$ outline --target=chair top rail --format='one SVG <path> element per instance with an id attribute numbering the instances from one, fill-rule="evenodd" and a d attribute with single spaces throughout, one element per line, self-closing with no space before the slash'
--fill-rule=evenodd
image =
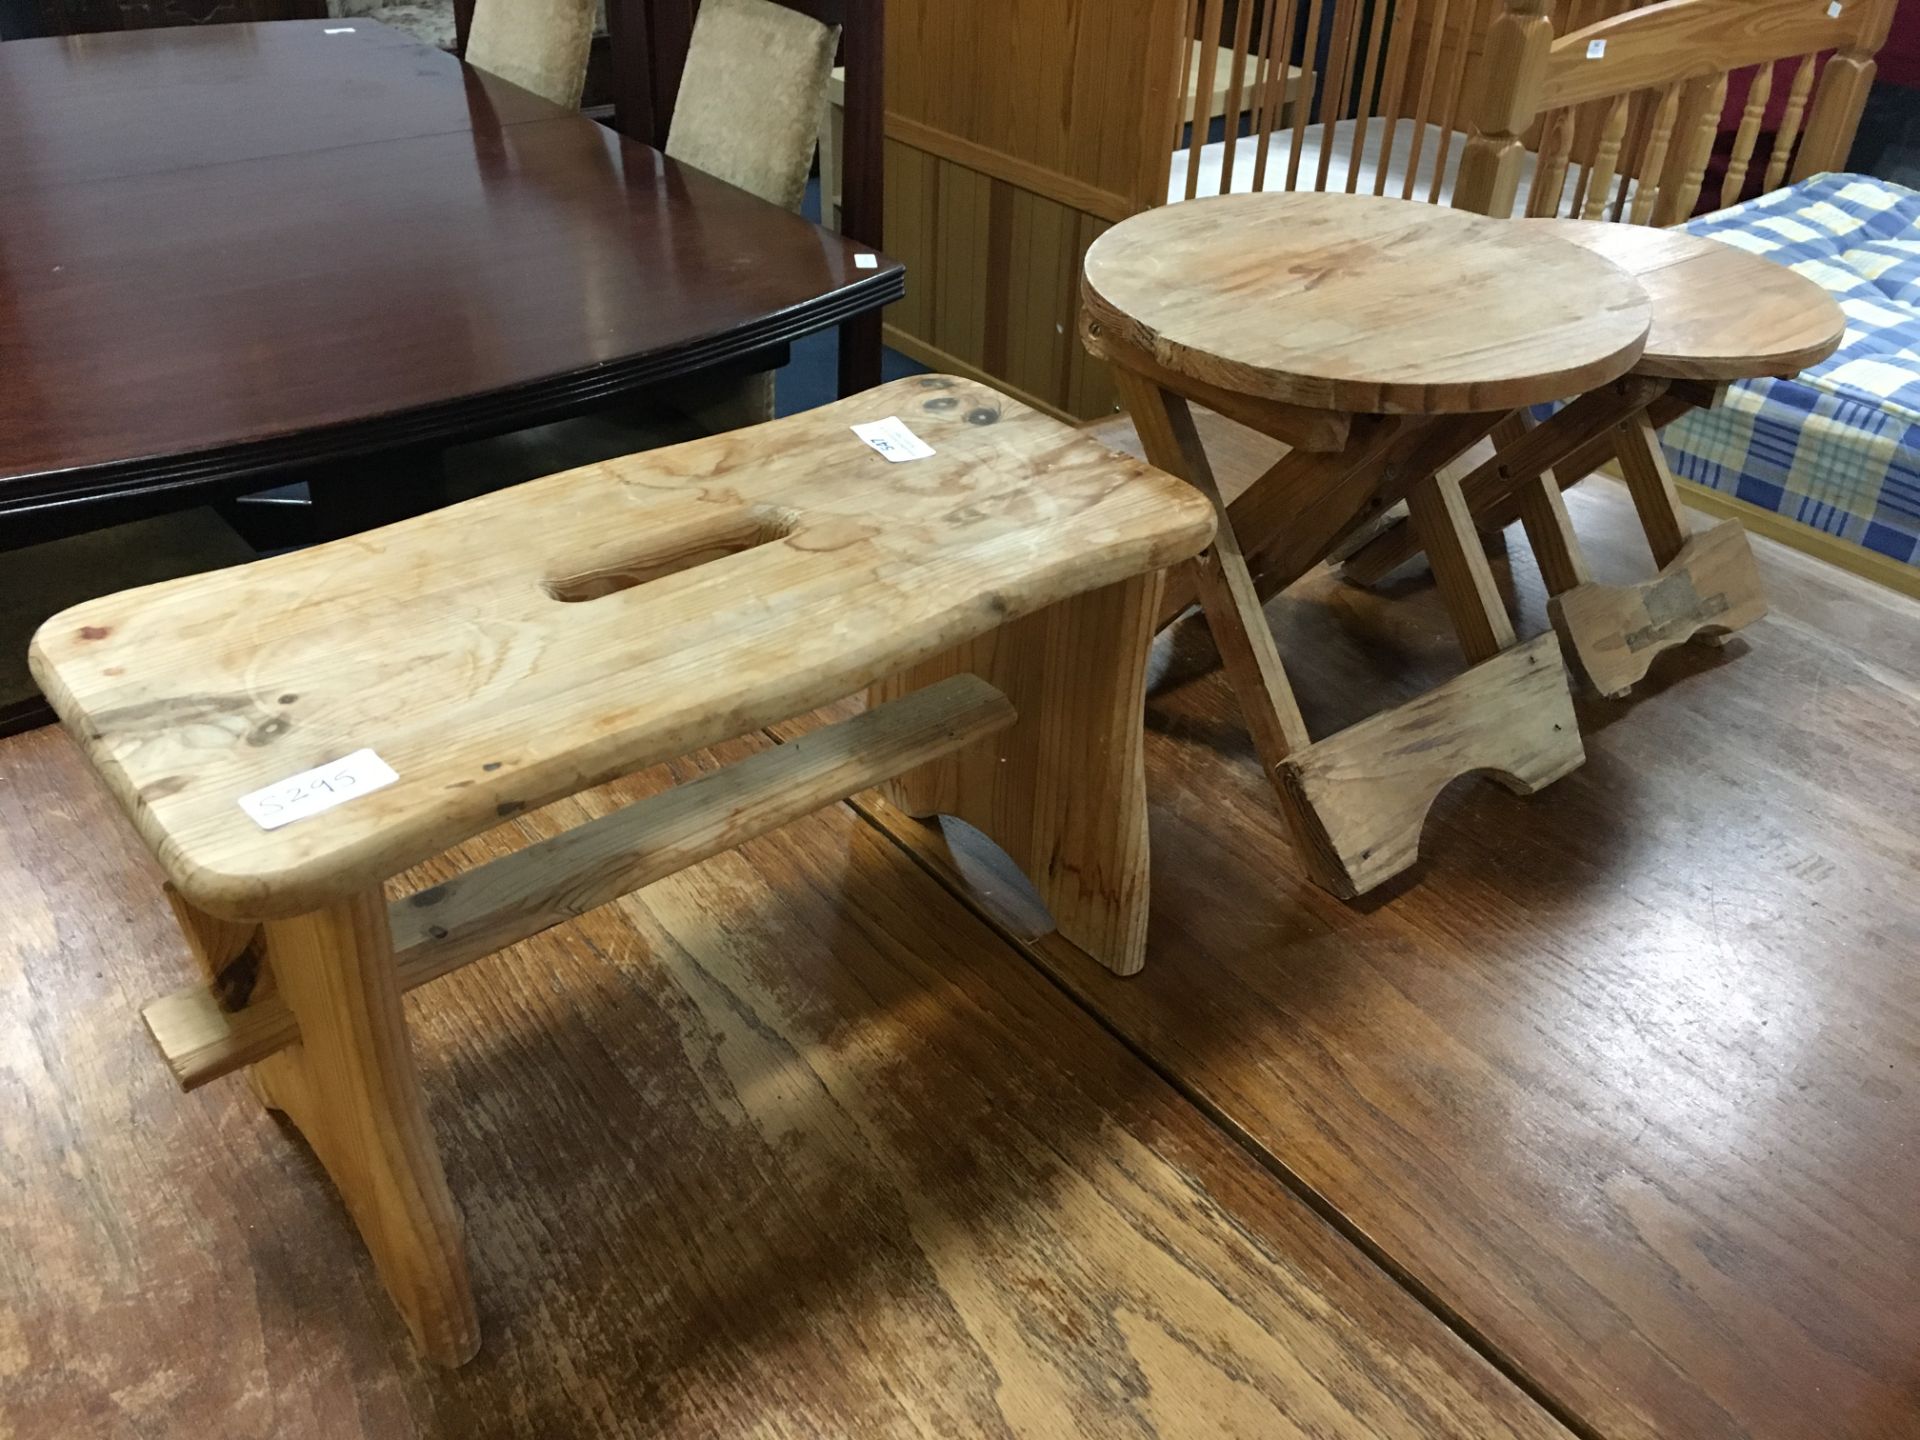
<path id="1" fill-rule="evenodd" d="M 1551 109 L 1728 72 L 1784 58 L 1837 49 L 1873 50 L 1883 41 L 1890 14 L 1883 0 L 1667 0 L 1612 16 L 1556 39 L 1550 48 L 1540 99 L 1541 108 Z"/>

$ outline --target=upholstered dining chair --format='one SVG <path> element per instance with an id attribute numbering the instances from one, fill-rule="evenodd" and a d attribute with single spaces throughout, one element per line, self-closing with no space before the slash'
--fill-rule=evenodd
<path id="1" fill-rule="evenodd" d="M 474 0 L 464 56 L 468 63 L 569 109 L 579 106 L 585 82 L 589 50 L 600 19 L 600 0 Z M 460 7 L 451 0 L 395 5 L 382 0 L 329 0 L 329 12 L 338 17 L 368 18 L 397 28 L 428 44 L 447 49 L 456 48 Z"/>
<path id="2" fill-rule="evenodd" d="M 771 0 L 703 0 L 695 22 L 665 149 L 667 154 L 794 212 L 800 208 L 814 155 L 818 121 L 839 38 L 839 30 Z"/>
<path id="3" fill-rule="evenodd" d="M 840 151 L 839 231 L 876 251 L 884 248 L 885 143 L 884 138 L 886 26 L 887 0 L 771 0 L 780 7 L 841 30 L 838 65 L 844 68 L 844 111 Z M 606 0 L 609 38 L 608 88 L 614 107 L 614 126 L 624 134 L 663 150 L 667 146 L 701 0 Z M 838 391 L 843 397 L 877 386 L 882 380 L 882 318 L 876 310 L 844 320 L 839 328 Z"/>
<path id="4" fill-rule="evenodd" d="M 839 39 L 839 29 L 771 0 L 700 0 L 665 147 L 667 155 L 796 213 L 801 208 L 818 137 L 818 124 Z M 774 378 L 768 371 L 740 379 L 677 386 L 669 401 L 715 432 L 774 418 Z"/>
<path id="5" fill-rule="evenodd" d="M 596 23 L 596 0 L 477 0 L 463 57 L 469 65 L 508 81 L 570 110 L 579 107 Z"/>

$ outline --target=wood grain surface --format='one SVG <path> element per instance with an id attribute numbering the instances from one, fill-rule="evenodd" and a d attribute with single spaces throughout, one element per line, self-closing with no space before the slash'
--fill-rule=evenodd
<path id="1" fill-rule="evenodd" d="M 394 902 L 388 909 L 392 954 L 401 992 L 409 991 L 764 832 L 879 783 L 920 762 L 1013 723 L 1014 713 L 1006 698 L 971 674 L 964 674 L 851 717 L 605 816 L 538 847 L 529 847 Z M 300 1028 L 289 1008 L 270 989 L 274 973 L 254 922 L 223 921 L 194 909 L 169 885 L 166 890 L 200 967 L 212 983 L 186 987 L 149 1004 L 142 1013 L 149 1030 L 182 1087 L 191 1090 L 300 1041 Z"/>
<path id="2" fill-rule="evenodd" d="M 1594 251 L 1629 272 L 1647 290 L 1652 322 L 1635 374 L 1720 382 L 1775 375 L 1790 376 L 1831 356 L 1844 336 L 1845 318 L 1831 294 L 1813 281 L 1777 263 L 1713 239 L 1672 229 L 1584 220 L 1536 219 L 1524 223 Z"/>
<path id="3" fill-rule="evenodd" d="M 1588 763 L 1547 792 L 1521 802 L 1489 785 L 1462 785 L 1439 797 L 1413 883 L 1359 909 L 1322 895 L 1294 867 L 1281 821 L 1197 623 L 1176 631 L 1150 704 L 1148 763 L 1156 867 L 1148 966 L 1124 984 L 1041 943 L 1034 952 L 1086 1005 L 1276 1171 L 1310 1192 L 1406 1283 L 1524 1376 L 1582 1435 L 1630 1440 L 1908 1440 L 1920 1413 L 1920 1144 L 1916 1144 L 1915 1075 L 1920 1072 L 1919 868 L 1920 634 L 1915 603 L 1762 540 L 1754 541 L 1773 611 L 1721 652 L 1685 647 L 1662 656 L 1632 701 L 1582 704 Z M 1313 725 L 1342 724 L 1457 667 L 1453 629 L 1424 579 L 1371 596 L 1320 574 L 1269 606 Z M 1566 496 L 1600 581 L 1644 576 L 1646 543 L 1621 487 L 1596 481 Z M 1525 635 L 1546 629 L 1543 590 L 1522 546 L 1494 569 Z M 1239 482 L 1269 461 L 1272 447 L 1243 444 Z"/>
<path id="4" fill-rule="evenodd" d="M 7 292 L 0 310 L 0 514 L 51 510 L 80 497 L 159 505 L 168 498 L 324 460 L 493 434 L 553 419 L 653 384 L 749 358 L 899 297 L 905 275 L 891 259 L 861 271 L 858 245 L 553 106 L 366 20 L 165 30 L 7 43 L 0 58 L 0 242 Z"/>
<path id="5" fill-rule="evenodd" d="M 1306 1436 L 1553 1440 L 1562 1430 L 846 806 L 825 810 L 420 991 L 407 1002 L 425 1101 L 466 1224 L 485 1347 L 462 1371 L 434 1372 L 417 1356 L 312 1156 L 233 1080 L 185 1097 L 136 1037 L 138 1001 L 191 968 L 142 848 L 62 733 L 50 729 L 0 743 L 0 1118 L 9 1200 L 0 1210 L 0 1431 L 21 1440 L 269 1435 L 285 1440 L 426 1437 Z M 528 815 L 404 879 L 425 884 L 747 754 L 741 742 Z"/>
<path id="6" fill-rule="evenodd" d="M 1884 37 L 1893 6 L 1886 0 L 1852 0 L 1837 10 L 1816 0 L 1745 0 L 1736 6 L 1704 0 L 1606 11 L 1583 27 L 1567 31 L 1554 41 L 1539 91 L 1541 108 L 1564 106 L 1714 75 L 1786 57 L 1810 56 L 1834 47 L 1877 46 Z"/>
<path id="7" fill-rule="evenodd" d="M 1689 537 L 1655 578 L 1628 585 L 1583 584 L 1551 597 L 1547 608 L 1577 673 L 1600 695 L 1619 696 L 1642 678 L 1660 652 L 1698 636 L 1712 637 L 1741 629 L 1766 613 L 1766 599 L 1745 531 L 1736 521 L 1727 520 Z M 1559 489 L 1547 482 L 1541 488 L 1557 496 Z"/>
<path id="8" fill-rule="evenodd" d="M 1551 636 L 1539 636 L 1492 656 L 1413 699 L 1347 726 L 1286 760 L 1278 772 L 1305 823 L 1293 828 L 1318 882 L 1342 896 L 1363 895 L 1415 864 L 1430 807 L 1451 782 L 1466 775 L 1490 777 L 1517 794 L 1531 795 L 1576 769 L 1584 759 L 1558 647 Z"/>
<path id="9" fill-rule="evenodd" d="M 392 528 L 230 570 L 89 601 L 47 621 L 32 651 L 36 677 L 188 899 L 209 912 L 250 919 L 291 915 L 367 886 L 527 807 L 833 700 L 1063 599 L 1134 578 L 1195 554 L 1213 535 L 1213 508 L 1187 486 L 982 386 L 925 375 L 759 427 L 582 468 L 435 512 Z M 371 747 L 400 778 L 322 815 L 265 833 L 235 804 L 238 796 Z M 901 415 L 934 454 L 896 465 L 867 447 L 849 427 Z"/>
<path id="10" fill-rule="evenodd" d="M 1599 256 L 1530 228 L 1422 203 L 1343 194 L 1267 193 L 1223 196 L 1153 209 L 1107 230 L 1087 252 L 1082 293 L 1096 355 L 1122 361 L 1121 350 L 1137 351 L 1159 366 L 1244 395 L 1349 412 L 1420 413 L 1503 410 L 1578 394 L 1617 377 L 1637 359 L 1650 322 L 1646 296 L 1632 278 Z"/>
<path id="11" fill-rule="evenodd" d="M 11 143 L 0 149 L 0 193 L 26 195 L 43 186 L 72 186 L 365 145 L 566 118 L 568 111 L 485 72 L 468 69 L 395 29 L 369 19 L 129 31 L 9 43 L 0 48 L 0 107 Z"/>

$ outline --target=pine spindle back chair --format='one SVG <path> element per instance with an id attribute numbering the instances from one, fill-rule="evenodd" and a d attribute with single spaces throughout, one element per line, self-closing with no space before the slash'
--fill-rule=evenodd
<path id="1" fill-rule="evenodd" d="M 1268 190 L 1342 191 L 1445 203 L 1450 199 L 1464 148 L 1466 121 L 1480 108 L 1481 41 L 1499 10 L 1496 0 L 1186 0 L 1186 34 L 1200 42 L 1182 49 L 1181 85 L 1173 88 L 1171 201 L 1222 193 Z M 1586 24 L 1646 0 L 1555 0 L 1553 20 L 1564 27 Z M 1228 123 L 1219 142 L 1209 135 L 1210 96 L 1223 89 Z M 1289 83 L 1290 68 L 1318 84 Z"/>
<path id="2" fill-rule="evenodd" d="M 1734 75 L 1749 79 L 1716 203 L 1733 203 L 1756 172 L 1767 188 L 1843 165 L 1892 12 L 1887 0 L 1362 0 L 1186 0 L 1187 30 L 1203 43 L 1182 49 L 1182 85 L 1174 89 L 1170 200 L 1253 190 L 1334 190 L 1451 203 L 1487 214 L 1563 215 L 1659 224 L 1677 223 L 1696 208 Z M 1226 115 L 1246 117 L 1215 142 L 1195 94 L 1212 95 L 1225 65 Z M 1290 63 L 1317 77 L 1312 93 L 1285 107 Z M 1764 119 L 1776 93 L 1786 98 L 1777 129 L 1768 137 Z"/>
<path id="3" fill-rule="evenodd" d="M 1453 203 L 1487 214 L 1555 215 L 1659 225 L 1677 224 L 1697 208 L 1733 74 L 1753 70 L 1717 202 L 1737 199 L 1756 162 L 1764 115 L 1774 90 L 1784 86 L 1788 100 L 1764 166 L 1765 189 L 1844 165 L 1891 16 L 1891 0 L 1676 0 L 1608 14 L 1564 31 L 1557 29 L 1544 0 L 1509 0 L 1487 31 L 1485 73 Z"/>
<path id="4" fill-rule="evenodd" d="M 1435 130 L 1448 131 L 1466 84 L 1470 12 L 1479 0 L 1188 0 L 1186 34 L 1199 36 L 1201 44 L 1183 49 L 1183 83 L 1174 90 L 1173 143 L 1185 149 L 1174 157 L 1169 200 L 1254 190 L 1328 190 L 1440 200 L 1448 162 L 1442 146 L 1425 143 Z M 1222 141 L 1210 142 L 1206 101 L 1219 85 L 1219 65 L 1227 66 L 1225 114 L 1229 117 Z M 1302 83 L 1288 106 L 1289 65 L 1315 77 L 1311 95 Z"/>

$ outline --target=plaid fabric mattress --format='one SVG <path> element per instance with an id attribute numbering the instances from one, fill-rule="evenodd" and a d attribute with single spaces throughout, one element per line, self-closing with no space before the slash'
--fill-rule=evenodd
<path id="1" fill-rule="evenodd" d="M 1920 565 L 1920 192 L 1858 175 L 1825 174 L 1688 223 L 1686 228 L 1784 263 L 1833 292 L 1847 318 L 1846 336 L 1837 354 L 1793 380 L 1758 380 L 1732 386 L 1722 407 L 1681 417 L 1661 433 L 1675 474 L 1908 564 Z"/>

